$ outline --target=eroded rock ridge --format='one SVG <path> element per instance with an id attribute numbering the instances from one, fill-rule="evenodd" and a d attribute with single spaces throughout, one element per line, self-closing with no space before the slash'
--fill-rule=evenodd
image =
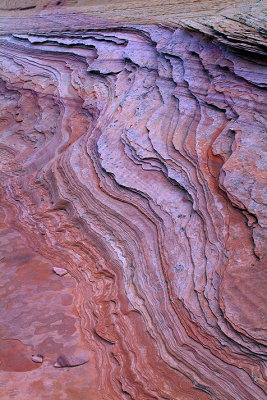
<path id="1" fill-rule="evenodd" d="M 60 32 L 48 31 L 42 25 L 38 32 L 6 34 L 0 37 L 1 99 L 1 178 L 2 232 L 6 239 L 7 256 L 1 261 L 5 269 L 15 261 L 9 254 L 16 250 L 21 256 L 26 246 L 45 260 L 47 267 L 65 268 L 69 274 L 61 278 L 54 274 L 52 279 L 74 279 L 73 305 L 84 345 L 93 355 L 97 376 L 87 393 L 86 385 L 89 363 L 83 365 L 84 391 L 80 398 L 149 400 L 154 399 L 202 399 L 239 400 L 264 399 L 266 388 L 264 361 L 266 354 L 266 326 L 264 296 L 264 279 L 266 211 L 264 207 L 264 144 L 266 124 L 266 70 L 261 55 L 239 52 L 198 33 L 176 28 L 142 25 L 115 26 Z M 35 354 L 47 352 L 57 359 L 56 347 L 40 347 L 33 331 L 26 340 L 21 329 L 9 334 L 7 328 L 2 337 L 19 340 L 33 346 Z M 55 342 L 71 340 L 63 332 L 61 338 L 54 337 Z M 17 242 L 20 234 L 24 243 L 18 251 Z M 45 390 L 39 388 L 38 394 L 45 398 Z M 44 362 L 32 368 L 46 368 Z M 65 373 L 59 368 L 50 374 Z"/>

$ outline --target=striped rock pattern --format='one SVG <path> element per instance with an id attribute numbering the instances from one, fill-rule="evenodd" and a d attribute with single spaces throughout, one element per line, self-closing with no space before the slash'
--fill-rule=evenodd
<path id="1" fill-rule="evenodd" d="M 11 364 L 2 355 L 0 381 L 5 389 L 4 398 L 51 398 L 51 389 L 55 398 L 108 400 L 201 399 L 238 400 L 264 399 L 266 391 L 264 360 L 266 356 L 266 305 L 264 301 L 264 279 L 266 211 L 264 207 L 264 148 L 266 107 L 264 65 L 261 57 L 229 48 L 199 33 L 155 25 L 116 25 L 61 32 L 60 23 L 49 30 L 41 20 L 38 32 L 17 32 L 0 36 L 1 112 L 1 241 L 6 252 L 1 261 L 9 285 L 0 300 L 8 298 L 12 308 L 1 336 L 5 348 L 8 339 L 16 341 L 17 349 Z M 60 353 L 65 357 L 85 357 L 90 362 L 70 370 L 52 368 Z M 37 271 L 44 281 L 36 293 L 24 303 L 13 300 L 16 292 L 23 298 L 36 285 L 30 276 Z M 69 274 L 62 278 L 50 272 L 54 266 L 65 267 Z M 45 357 L 42 364 L 30 363 L 31 355 L 40 353 Z M 14 281 L 14 267 L 20 258 L 20 278 Z M 33 318 L 27 323 L 19 321 L 17 311 Z M 32 259 L 27 275 L 23 275 L 26 257 Z M 25 365 L 22 370 L 11 367 L 18 363 Z M 44 286 L 47 278 L 52 283 Z"/>

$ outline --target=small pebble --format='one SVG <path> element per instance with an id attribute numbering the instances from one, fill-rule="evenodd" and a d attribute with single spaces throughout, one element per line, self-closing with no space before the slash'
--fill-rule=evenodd
<path id="1" fill-rule="evenodd" d="M 67 270 L 63 268 L 53 267 L 53 273 L 54 271 L 57 275 L 62 276 L 66 275 L 68 272 Z"/>
<path id="2" fill-rule="evenodd" d="M 39 354 L 37 355 L 33 355 L 32 357 L 32 361 L 36 363 L 42 363 L 43 361 L 43 356 Z"/>

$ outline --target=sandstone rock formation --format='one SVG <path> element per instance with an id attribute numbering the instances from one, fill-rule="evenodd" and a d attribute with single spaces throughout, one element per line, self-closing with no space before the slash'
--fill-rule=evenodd
<path id="1" fill-rule="evenodd" d="M 159 17 L 151 21 L 130 21 L 118 22 L 118 17 L 108 20 L 66 8 L 78 2 L 66 2 L 64 11 L 51 13 L 56 7 L 55 2 L 40 2 L 38 8 L 33 0 L 20 17 L 16 14 L 22 2 L 16 1 L 13 10 L 6 10 L 12 2 L 2 2 L 3 15 L 0 21 L 0 89 L 1 273 L 0 399 L 81 399 L 188 400 L 192 399 L 247 400 L 266 398 L 266 304 L 265 299 L 266 277 L 266 209 L 264 149 L 266 137 L 266 76 L 264 30 L 250 21 L 251 36 L 240 31 L 239 39 L 233 36 L 238 24 L 224 30 L 226 18 L 215 22 L 215 15 L 207 22 L 177 17 L 174 23 L 163 24 Z M 89 360 L 76 368 L 53 368 L 61 354 L 67 360 Z M 55 265 L 69 272 L 62 279 L 52 272 Z M 34 354 L 43 354 L 42 364 L 31 361 Z M 217 24 L 227 34 L 218 34 Z"/>

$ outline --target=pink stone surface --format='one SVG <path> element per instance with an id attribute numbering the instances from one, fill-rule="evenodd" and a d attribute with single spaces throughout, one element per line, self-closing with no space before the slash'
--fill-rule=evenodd
<path id="1" fill-rule="evenodd" d="M 175 27 L 95 22 L 77 13 L 76 24 L 63 31 L 60 23 L 66 16 L 54 15 L 54 28 L 49 18 L 36 17 L 37 24 L 26 18 L 11 22 L 0 35 L 0 226 L 1 256 L 0 399 L 135 400 L 262 400 L 266 398 L 266 211 L 266 161 L 264 154 L 266 135 L 266 69 L 264 57 L 228 47 L 209 36 Z M 33 362 L 33 354 L 44 356 L 43 362 Z M 69 274 L 59 279 L 61 268 Z"/>

